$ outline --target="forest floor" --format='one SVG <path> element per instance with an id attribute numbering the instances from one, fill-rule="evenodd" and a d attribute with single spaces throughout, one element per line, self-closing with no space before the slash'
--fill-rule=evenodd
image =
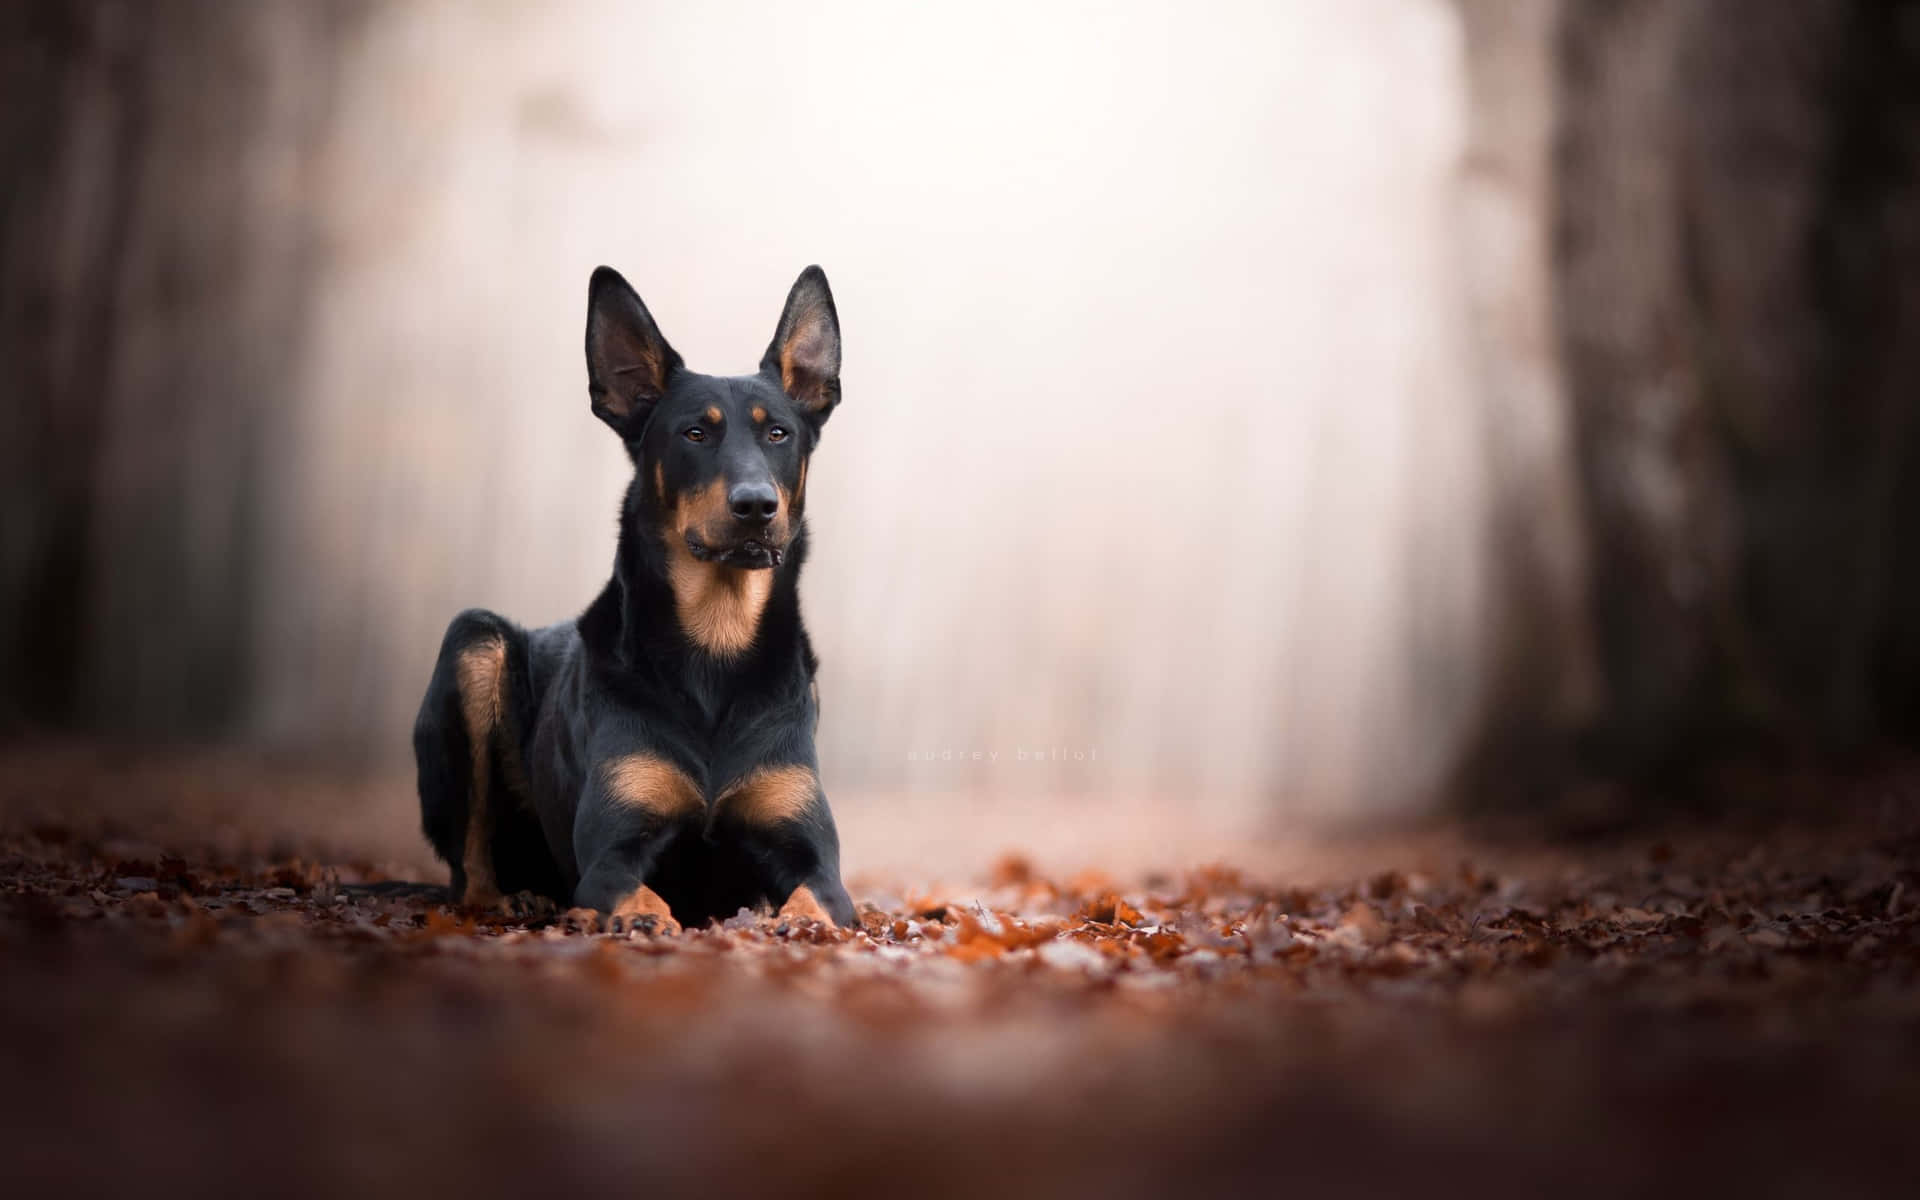
<path id="1" fill-rule="evenodd" d="M 849 931 L 752 915 L 675 937 L 609 936 L 563 920 L 528 924 L 447 907 L 407 830 L 408 797 L 251 765 L 113 760 L 73 747 L 0 756 L 0 1189 L 8 1194 L 567 1195 L 601 1191 L 952 1196 L 1361 1194 L 1908 1195 L 1920 1155 L 1920 787 L 1909 777 L 1873 781 L 1845 819 L 1775 816 L 1581 842 L 1439 830 L 1258 847 L 1207 865 L 1140 854 L 1071 866 L 1021 846 L 957 885 L 897 868 L 850 880 L 863 920 Z M 355 838 L 375 806 L 380 837 Z"/>

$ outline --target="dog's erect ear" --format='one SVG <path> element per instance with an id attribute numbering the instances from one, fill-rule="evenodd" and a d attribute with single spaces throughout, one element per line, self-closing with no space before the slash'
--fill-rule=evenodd
<path id="1" fill-rule="evenodd" d="M 602 265 L 591 276 L 585 345 L 593 412 L 624 437 L 636 437 L 665 391 L 671 375 L 681 367 L 681 359 L 665 341 L 640 298 L 617 271 Z"/>
<path id="2" fill-rule="evenodd" d="M 786 391 L 816 423 L 824 421 L 840 399 L 841 339 L 835 306 L 824 272 L 816 265 L 804 270 L 791 289 L 775 335 L 761 363 L 762 371 L 772 371 Z"/>

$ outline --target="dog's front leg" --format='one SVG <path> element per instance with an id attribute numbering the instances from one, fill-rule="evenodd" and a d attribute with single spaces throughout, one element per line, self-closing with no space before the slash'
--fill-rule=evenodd
<path id="1" fill-rule="evenodd" d="M 844 928 L 858 925 L 853 905 L 840 880 L 837 871 L 819 871 L 791 891 L 779 910 L 778 916 L 788 919 L 810 919 Z"/>
<path id="2" fill-rule="evenodd" d="M 612 932 L 651 929 L 658 932 L 678 933 L 681 928 L 668 902 L 647 884 L 664 852 L 702 810 L 702 795 L 691 777 L 658 755 L 636 753 L 607 758 L 588 784 L 576 814 L 574 837 L 576 857 L 584 869 L 574 894 L 574 905 L 605 913 Z"/>
<path id="3" fill-rule="evenodd" d="M 584 872 L 574 896 L 575 907 L 592 909 L 605 914 L 609 931 L 617 933 L 648 930 L 677 935 L 682 930 L 667 901 L 645 883 L 649 868 L 676 832 L 670 828 L 641 845 L 623 845 L 605 853 Z"/>
<path id="4" fill-rule="evenodd" d="M 764 871 L 763 887 L 782 917 L 812 919 L 846 928 L 857 923 L 854 907 L 840 880 L 838 836 L 833 819 L 813 766 L 806 763 L 758 767 L 722 792 L 718 800 L 720 819 L 749 847 Z"/>

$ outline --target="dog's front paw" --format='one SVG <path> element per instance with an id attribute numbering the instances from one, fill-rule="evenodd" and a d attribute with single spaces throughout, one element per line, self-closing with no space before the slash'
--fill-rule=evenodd
<path id="1" fill-rule="evenodd" d="M 655 935 L 678 935 L 683 932 L 682 927 L 670 914 L 639 913 L 630 915 L 616 914 L 608 919 L 608 932 L 623 936 L 636 933 Z"/>
<path id="2" fill-rule="evenodd" d="M 507 899 L 490 884 L 482 881 L 469 879 L 458 902 L 461 907 L 471 910 L 506 912 Z"/>
<path id="3" fill-rule="evenodd" d="M 534 922 L 552 919 L 559 911 L 556 903 L 549 897 L 529 891 L 522 891 L 502 898 L 495 905 L 497 911 L 510 918 L 526 922 Z"/>
<path id="4" fill-rule="evenodd" d="M 567 934 L 579 933 L 590 934 L 598 932 L 602 926 L 602 917 L 598 911 L 589 907 L 572 907 L 559 916 L 559 923 Z"/>
<path id="5" fill-rule="evenodd" d="M 656 934 L 677 935 L 683 931 L 664 899 L 643 884 L 618 902 L 606 922 L 607 931 L 621 936 L 637 932 Z"/>
<path id="6" fill-rule="evenodd" d="M 777 914 L 779 919 L 788 921 L 797 920 L 808 920 L 817 922 L 830 928 L 836 927 L 836 922 L 820 903 L 810 888 L 802 885 L 793 892 Z"/>

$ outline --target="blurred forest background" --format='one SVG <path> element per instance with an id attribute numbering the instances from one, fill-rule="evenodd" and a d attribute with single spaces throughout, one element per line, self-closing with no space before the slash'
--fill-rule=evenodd
<path id="1" fill-rule="evenodd" d="M 538 624 L 576 613 L 608 572 L 625 457 L 588 412 L 580 347 L 587 273 L 603 261 L 625 272 L 695 369 L 740 372 L 757 360 L 793 275 L 817 260 L 832 279 L 846 334 L 845 396 L 815 470 L 806 611 L 824 660 L 822 755 L 836 795 L 1124 796 L 1261 822 L 1408 816 L 1450 795 L 1486 805 L 1556 796 L 1596 779 L 1639 787 L 1733 758 L 1825 763 L 1920 735 L 1920 4 L 1773 0 L 1369 0 L 1336 4 L 783 6 L 338 0 L 14 0 L 0 11 L 0 363 L 0 720 L 15 738 L 69 733 L 129 746 L 244 745 L 381 769 L 404 765 L 410 719 L 447 618 L 477 604 Z"/>

